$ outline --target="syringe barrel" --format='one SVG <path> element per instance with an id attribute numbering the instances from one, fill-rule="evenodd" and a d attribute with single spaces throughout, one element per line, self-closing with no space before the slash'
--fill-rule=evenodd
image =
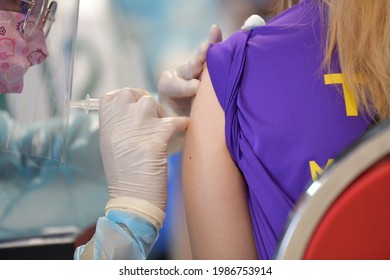
<path id="1" fill-rule="evenodd" d="M 86 100 L 69 100 L 68 103 L 68 107 L 72 109 L 82 109 L 87 113 L 91 110 L 99 110 L 100 104 L 100 99 L 92 99 L 88 94 L 85 99 Z"/>

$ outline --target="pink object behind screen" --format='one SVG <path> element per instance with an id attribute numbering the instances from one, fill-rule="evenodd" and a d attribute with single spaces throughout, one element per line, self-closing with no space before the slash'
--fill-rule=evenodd
<path id="1" fill-rule="evenodd" d="M 0 11 L 0 94 L 9 93 L 20 93 L 23 88 L 23 77 L 29 67 L 42 63 L 47 58 L 48 54 L 43 29 L 39 29 L 36 35 L 30 40 L 25 40 L 21 35 L 21 27 L 23 24 L 25 18 L 25 14 L 7 11 Z"/>

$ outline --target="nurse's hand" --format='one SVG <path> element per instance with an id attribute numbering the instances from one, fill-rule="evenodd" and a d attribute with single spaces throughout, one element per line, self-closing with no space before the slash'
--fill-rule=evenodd
<path id="1" fill-rule="evenodd" d="M 108 187 L 109 200 L 106 206 L 106 211 L 113 209 L 128 211 L 144 216 L 158 228 L 161 227 L 164 218 L 167 199 L 167 154 L 168 142 L 173 134 L 177 131 L 184 131 L 188 125 L 188 117 L 166 117 L 164 111 L 158 102 L 146 91 L 139 89 L 124 88 L 107 94 L 101 98 L 99 115 L 100 123 L 100 146 Z"/>
<path id="2" fill-rule="evenodd" d="M 192 98 L 196 93 L 200 84 L 199 78 L 203 69 L 203 66 L 206 60 L 206 54 L 210 43 L 217 43 L 222 41 L 222 33 L 219 27 L 215 25 L 212 25 L 210 31 L 208 43 L 204 43 L 200 46 L 196 55 L 187 61 L 178 65 L 172 69 L 164 71 L 160 76 L 158 83 L 158 92 L 161 103 L 168 106 L 172 111 L 172 113 L 181 116 L 189 116 Z"/>

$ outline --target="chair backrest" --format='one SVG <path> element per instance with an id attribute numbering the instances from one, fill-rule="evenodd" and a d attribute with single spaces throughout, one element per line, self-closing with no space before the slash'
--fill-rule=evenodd
<path id="1" fill-rule="evenodd" d="M 333 260 L 346 259 L 390 259 L 390 123 L 386 122 L 370 130 L 350 149 L 335 161 L 333 165 L 311 184 L 291 214 L 290 220 L 277 250 L 276 259 L 329 259 Z"/>

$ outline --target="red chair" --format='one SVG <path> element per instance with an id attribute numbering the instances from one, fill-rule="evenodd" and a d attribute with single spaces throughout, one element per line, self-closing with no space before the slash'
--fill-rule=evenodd
<path id="1" fill-rule="evenodd" d="M 361 138 L 351 149 L 338 159 L 334 163 L 320 178 L 311 184 L 297 205 L 291 216 L 278 248 L 276 259 L 315 259 L 338 260 L 344 259 L 357 260 L 367 260 L 390 259 L 390 123 L 384 123 L 372 129 Z"/>

